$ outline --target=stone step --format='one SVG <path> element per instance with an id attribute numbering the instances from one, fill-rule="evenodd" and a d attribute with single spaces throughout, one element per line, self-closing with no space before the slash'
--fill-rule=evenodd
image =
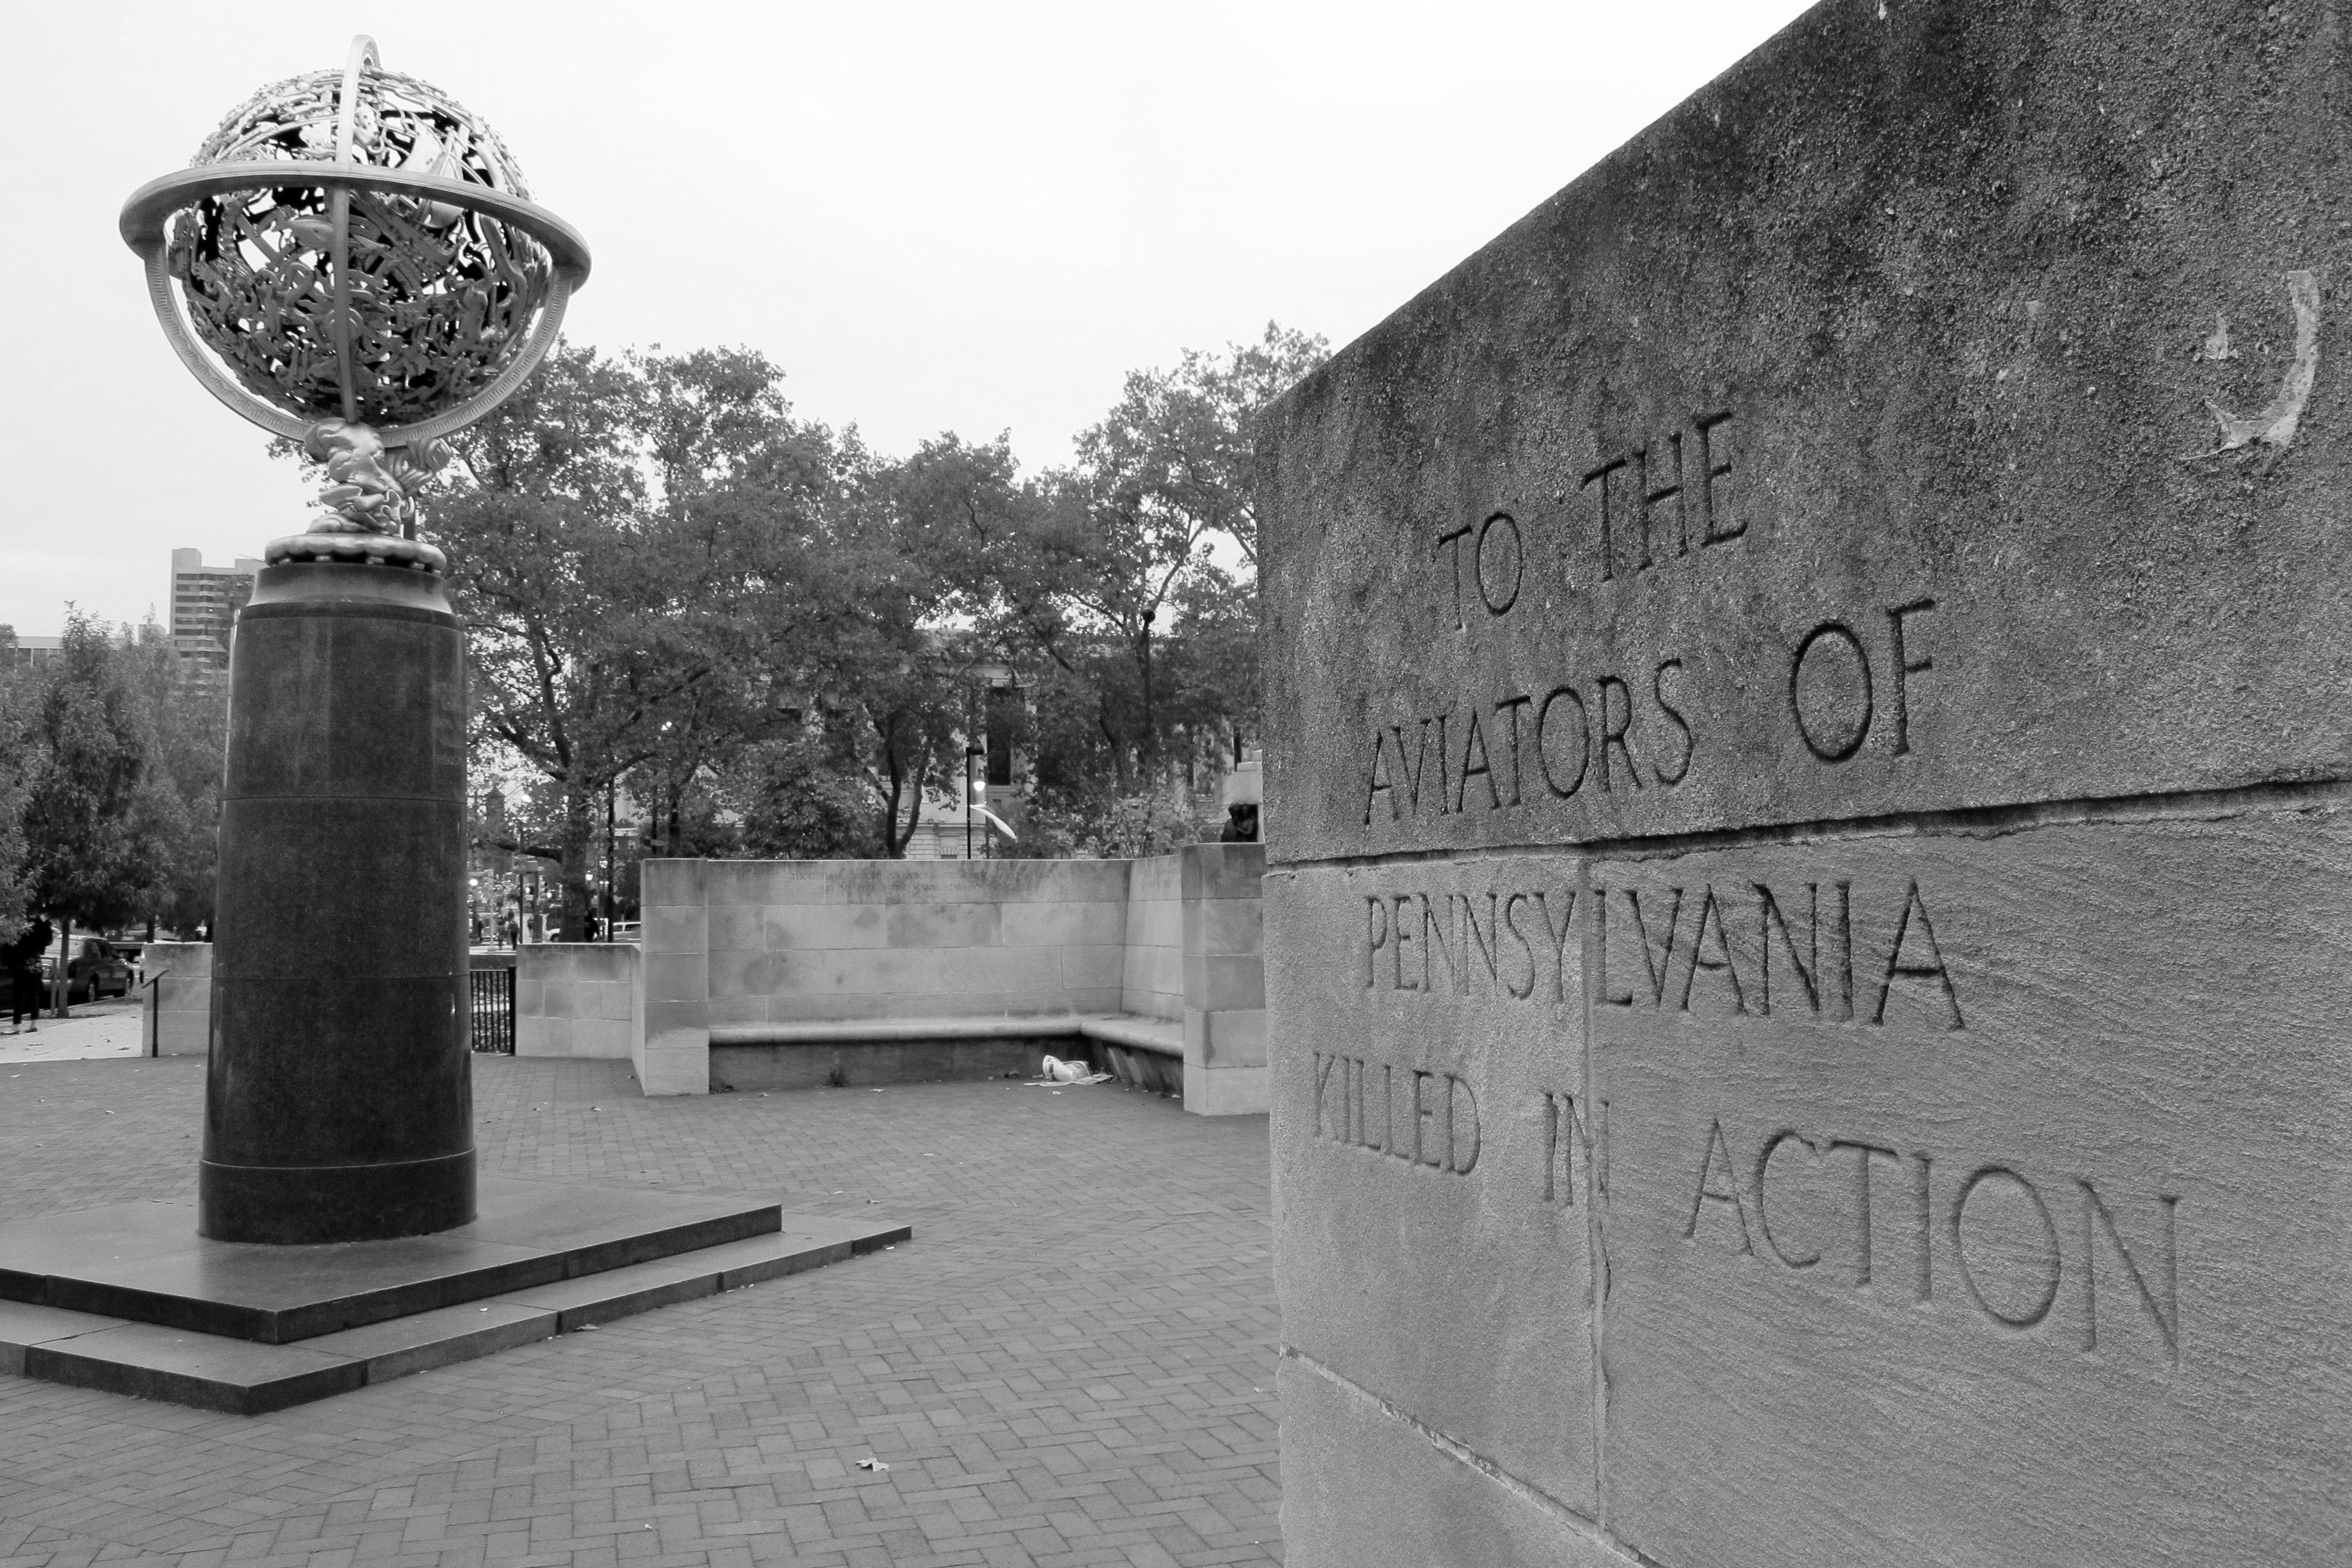
<path id="1" fill-rule="evenodd" d="M 775 1232 L 781 1205 L 749 1197 L 676 1194 L 655 1190 L 598 1187 L 485 1175 L 479 1180 L 477 1220 L 448 1231 L 393 1240 L 294 1247 L 215 1241 L 196 1235 L 194 1207 L 188 1203 L 143 1203 L 47 1216 L 0 1226 L 0 1299 L 152 1323 L 163 1328 L 280 1345 Z"/>
<path id="2" fill-rule="evenodd" d="M 0 1372 L 235 1414 L 257 1415 L 611 1321 L 665 1306 L 839 1262 L 912 1237 L 909 1226 L 785 1215 L 780 1231 L 316 1336 L 297 1344 L 271 1344 L 40 1305 L 0 1300 Z"/>

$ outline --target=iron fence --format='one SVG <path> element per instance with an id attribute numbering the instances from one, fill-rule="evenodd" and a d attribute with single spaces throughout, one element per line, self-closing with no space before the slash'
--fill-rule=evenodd
<path id="1" fill-rule="evenodd" d="M 476 1052 L 505 1054 L 515 1053 L 515 969 L 509 967 L 477 968 L 470 971 L 469 1010 L 471 1048 Z"/>

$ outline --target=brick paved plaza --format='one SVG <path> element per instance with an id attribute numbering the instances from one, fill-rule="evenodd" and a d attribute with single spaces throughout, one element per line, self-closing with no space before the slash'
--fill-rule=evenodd
<path id="1" fill-rule="evenodd" d="M 981 1083 L 645 1100 L 619 1063 L 475 1058 L 482 1168 L 519 1176 L 698 1192 L 777 1193 L 792 1211 L 901 1217 L 917 1227 L 913 1243 L 830 1268 L 696 1301 L 268 1416 L 244 1418 L 0 1376 L 0 1568 L 117 1563 L 383 1564 L 1219 1564 L 1280 1561 L 1265 1119 L 1204 1119 L 1110 1084 L 1063 1090 Z M 193 1193 L 204 1087 L 199 1058 L 0 1064 L 0 1220 Z"/>

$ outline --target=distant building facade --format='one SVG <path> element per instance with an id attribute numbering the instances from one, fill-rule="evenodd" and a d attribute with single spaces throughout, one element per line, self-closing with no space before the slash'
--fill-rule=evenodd
<path id="1" fill-rule="evenodd" d="M 60 658 L 62 651 L 62 637 L 13 634 L 13 628 L 0 626 L 0 659 L 5 659 L 7 668 L 40 668 Z"/>
<path id="2" fill-rule="evenodd" d="M 172 552 L 169 631 L 184 671 L 190 679 L 209 684 L 226 678 L 229 636 L 237 611 L 250 597 L 262 561 L 239 556 L 232 565 L 205 565 L 200 550 L 183 548 Z"/>

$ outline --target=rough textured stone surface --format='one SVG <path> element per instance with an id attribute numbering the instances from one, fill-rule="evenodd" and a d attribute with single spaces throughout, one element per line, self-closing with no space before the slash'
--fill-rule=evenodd
<path id="1" fill-rule="evenodd" d="M 1263 456 L 1268 760 L 1265 992 L 1284 1342 L 1286 1537 L 1294 1563 L 1581 1562 L 1597 1550 L 1657 1565 L 2337 1563 L 2352 1556 L 2352 1160 L 2338 1131 L 2352 1109 L 2352 756 L 2338 689 L 2352 668 L 2352 384 L 2342 375 L 2352 40 L 2329 5 L 1917 4 L 1832 0 L 1643 133 L 1302 384 L 1274 416 Z M 1438 1130 L 1458 1083 L 1477 1100 L 1478 1154 L 1464 1170 Z"/>
<path id="2" fill-rule="evenodd" d="M 1266 573 L 1268 837 L 1278 859 L 1627 835 L 2340 776 L 2352 740 L 2345 710 L 2309 700 L 2352 679 L 2345 486 L 2352 437 L 2344 278 L 2352 41 L 2330 6 L 2182 0 L 2137 6 L 1831 0 L 1631 142 L 1400 310 L 1291 395 L 1267 436 Z M 2266 432 L 2228 455 L 2212 405 Z"/>
<path id="3" fill-rule="evenodd" d="M 515 1042 L 517 1055 L 628 1059 L 643 1031 L 640 949 L 634 943 L 528 943 L 515 955 Z"/>
<path id="4" fill-rule="evenodd" d="M 1475 1564 L 1479 1568 L 1636 1568 L 1636 1559 L 1618 1550 L 1581 1520 L 1512 1479 L 1468 1462 L 1459 1444 L 1293 1354 L 1278 1364 L 1277 1382 L 1284 1405 L 1284 1519 L 1288 1568 L 1358 1568 L 1366 1563 Z"/>
<path id="5" fill-rule="evenodd" d="M 1547 1186 L 1547 1154 L 1564 1162 L 1561 1110 L 1582 1100 L 1583 1004 L 1579 949 L 1570 925 L 1577 870 L 1555 858 L 1527 858 L 1474 866 L 1281 871 L 1266 879 L 1269 923 L 1286 939 L 1268 978 L 1277 1026 L 1272 1097 L 1278 1205 L 1277 1255 L 1286 1342 L 1374 1395 L 1395 1403 L 1588 1515 L 1596 1500 L 1587 1204 L 1562 1163 Z M 1400 946 L 1386 937 L 1401 921 L 1410 940 Z M 1461 922 L 1465 899 L 1483 937 Z"/>
<path id="6" fill-rule="evenodd" d="M 2351 1089 L 2343 1022 L 2352 1011 L 2352 820 L 2249 816 L 2221 821 L 2051 827 L 2005 837 L 1870 839 L 1594 865 L 1591 899 L 1609 899 L 1609 986 L 1594 988 L 1595 1085 L 1607 1102 L 1607 1517 L 1640 1550 L 1670 1563 L 2108 1564 L 2338 1562 L 2351 1546 L 2352 1251 L 2336 1244 L 2352 1210 Z M 1759 927 L 1759 885 L 1770 888 L 1805 958 L 1811 888 L 1824 891 L 1817 1011 L 1777 925 Z M 1661 1001 L 1625 918 L 1631 893 L 1647 909 Z M 1727 952 L 1692 921 L 1707 907 L 1727 911 Z M 1683 914 L 1671 941 L 1660 917 L 1680 888 Z"/>
<path id="7" fill-rule="evenodd" d="M 229 731 L 221 811 L 219 892 L 211 990 L 213 1036 L 199 1207 L 204 1233 L 223 1240 L 289 1244 L 361 1240 L 430 1233 L 474 1217 L 473 1131 L 467 1066 L 463 634 L 435 577 L 386 566 L 309 563 L 265 568 L 239 620 L 231 657 Z"/>

